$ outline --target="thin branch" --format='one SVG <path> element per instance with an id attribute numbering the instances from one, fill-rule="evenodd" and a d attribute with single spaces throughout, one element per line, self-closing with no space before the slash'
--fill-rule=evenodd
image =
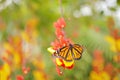
<path id="1" fill-rule="evenodd" d="M 62 4 L 62 0 L 59 0 L 60 10 L 61 17 L 63 17 L 63 11 Z"/>

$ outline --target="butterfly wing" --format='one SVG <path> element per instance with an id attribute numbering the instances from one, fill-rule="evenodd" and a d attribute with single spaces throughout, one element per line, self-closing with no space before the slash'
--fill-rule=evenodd
<path id="1" fill-rule="evenodd" d="M 73 60 L 72 53 L 72 52 L 69 46 L 67 46 L 60 48 L 60 50 L 58 52 L 58 56 L 59 56 L 65 60 L 66 61 L 72 61 Z"/>
<path id="2" fill-rule="evenodd" d="M 73 61 L 73 58 L 75 60 L 79 60 L 81 58 L 83 51 L 83 47 L 82 46 L 78 44 L 73 44 L 75 45 L 71 45 L 60 48 L 57 52 L 59 57 L 60 57 L 66 61 Z"/>
<path id="3" fill-rule="evenodd" d="M 73 59 L 72 52 L 70 48 L 69 49 L 65 59 L 67 61 L 72 61 Z"/>
<path id="4" fill-rule="evenodd" d="M 81 58 L 83 51 L 83 47 L 82 46 L 78 44 L 74 44 L 72 47 L 72 51 L 71 49 L 74 60 L 79 60 Z"/>

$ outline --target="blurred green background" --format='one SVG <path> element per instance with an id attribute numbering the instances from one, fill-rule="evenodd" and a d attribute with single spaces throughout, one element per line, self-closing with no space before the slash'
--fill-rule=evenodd
<path id="1" fill-rule="evenodd" d="M 84 52 L 81 60 L 75 62 L 74 68 L 70 70 L 66 69 L 63 69 L 63 75 L 61 76 L 58 75 L 55 68 L 55 64 L 53 63 L 51 55 L 47 50 L 51 45 L 51 44 L 55 39 L 55 29 L 53 25 L 54 22 L 61 17 L 61 14 L 60 7 L 61 9 L 60 0 L 0 0 L 0 62 L 1 80 L 16 80 L 17 75 L 22 75 L 24 76 L 24 80 L 120 80 L 120 22 L 120 0 L 61 0 L 62 4 L 63 14 L 64 19 L 65 17 L 66 25 L 65 30 L 64 30 L 67 37 L 71 39 L 73 42 L 84 46 Z M 24 50 L 24 47 L 28 52 L 29 58 L 27 55 L 28 61 L 26 60 L 25 51 L 21 52 L 24 57 L 22 57 L 22 62 L 19 64 L 21 65 L 26 61 L 25 65 L 29 67 L 30 67 L 30 71 L 25 76 L 21 71 L 21 67 L 13 69 L 10 68 L 10 74 L 6 76 L 8 77 L 3 79 L 2 76 L 2 72 L 6 73 L 6 71 L 2 71 L 3 67 L 6 62 L 6 60 L 2 57 L 6 56 L 5 50 L 9 48 L 4 47 L 4 43 L 12 43 L 8 40 L 10 39 L 17 35 L 19 37 L 22 35 L 22 32 L 27 34 L 23 34 L 22 41 L 25 45 L 23 43 L 21 49 Z M 34 58 L 38 57 L 37 61 L 38 61 L 39 64 L 43 64 L 44 66 L 41 74 L 41 69 L 38 73 L 37 79 L 35 75 L 34 74 L 34 70 L 37 70 L 37 65 L 33 65 L 34 60 L 30 58 Z M 7 53 L 8 57 L 7 55 L 8 60 L 9 60 L 14 63 L 14 59 L 13 61 Z M 45 74 L 45 78 L 39 78 L 42 73 Z M 26 39 L 25 35 L 30 36 L 30 41 Z M 16 45 L 13 40 L 12 46 Z M 110 69 L 111 70 L 106 70 L 106 66 Z M 29 53 L 29 48 L 33 51 Z M 13 66 L 14 67 L 13 63 L 8 66 L 13 65 Z M 97 65 L 93 65 L 97 63 L 99 64 Z M 102 64 L 102 67 L 98 66 Z M 26 43 L 27 45 L 27 50 L 26 47 Z M 17 79 L 18 80 L 23 80 L 21 79 Z M 15 46 L 14 49 L 16 49 Z M 115 37 L 118 36 L 117 38 Z M 19 38 L 18 39 L 19 42 Z"/>

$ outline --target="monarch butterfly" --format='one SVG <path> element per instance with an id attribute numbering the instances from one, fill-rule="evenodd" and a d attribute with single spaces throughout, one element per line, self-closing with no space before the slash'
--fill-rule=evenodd
<path id="1" fill-rule="evenodd" d="M 81 45 L 77 44 L 70 44 L 67 46 L 65 46 L 57 50 L 56 51 L 54 55 L 55 55 L 65 60 L 65 61 L 69 61 L 78 60 L 81 58 L 83 51 L 83 47 Z"/>

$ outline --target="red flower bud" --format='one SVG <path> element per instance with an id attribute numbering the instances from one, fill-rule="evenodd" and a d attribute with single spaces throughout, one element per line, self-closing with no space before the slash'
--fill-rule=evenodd
<path id="1" fill-rule="evenodd" d="M 56 67 L 56 72 L 57 70 L 58 75 L 62 75 L 64 73 L 58 68 L 60 67 Z"/>
<path id="2" fill-rule="evenodd" d="M 60 29 L 65 27 L 66 25 L 64 18 L 61 18 L 57 20 L 58 21 L 54 23 L 54 25 L 56 28 L 60 28 Z"/>
<path id="3" fill-rule="evenodd" d="M 61 46 L 61 45 L 58 40 L 56 40 L 50 44 L 52 45 L 54 50 L 56 50 L 60 48 Z"/>
<path id="4" fill-rule="evenodd" d="M 66 25 L 64 18 L 60 18 L 57 22 L 60 24 L 61 28 L 64 28 Z"/>
<path id="5" fill-rule="evenodd" d="M 61 46 L 66 46 L 68 43 L 66 39 L 65 38 L 61 38 L 60 41 L 60 43 L 63 45 Z"/>
<path id="6" fill-rule="evenodd" d="M 60 24 L 58 22 L 54 22 L 54 26 L 57 28 L 61 28 Z"/>
<path id="7" fill-rule="evenodd" d="M 56 31 L 56 35 L 59 40 L 61 37 L 64 37 L 64 33 L 61 29 L 57 29 Z"/>

